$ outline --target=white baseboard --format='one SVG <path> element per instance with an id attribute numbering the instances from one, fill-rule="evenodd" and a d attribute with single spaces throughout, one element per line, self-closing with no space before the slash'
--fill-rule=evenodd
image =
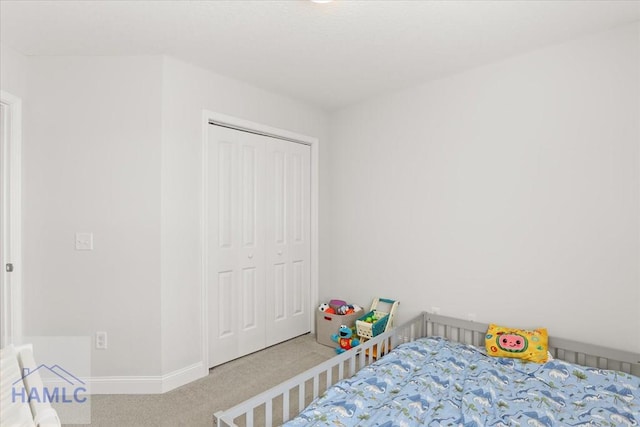
<path id="1" fill-rule="evenodd" d="M 161 394 L 169 391 L 198 379 L 202 378 L 208 374 L 208 369 L 205 369 L 202 361 L 197 363 L 161 376 L 141 376 L 119 377 L 93 377 L 88 379 L 90 394 L 94 395 L 99 394 Z"/>
<path id="2" fill-rule="evenodd" d="M 192 365 L 175 371 L 163 376 L 162 385 L 162 393 L 167 392 L 196 380 L 204 377 L 208 375 L 209 369 L 205 367 L 203 362 L 199 362 Z"/>

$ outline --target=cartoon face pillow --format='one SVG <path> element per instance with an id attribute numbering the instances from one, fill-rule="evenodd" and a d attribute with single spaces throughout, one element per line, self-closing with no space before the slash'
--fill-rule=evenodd
<path id="1" fill-rule="evenodd" d="M 490 324 L 485 337 L 485 346 L 488 355 L 498 357 L 507 357 L 518 358 L 539 363 L 547 362 L 548 340 L 547 330 L 543 328 L 532 330 L 526 330 L 502 327 L 494 324 Z"/>
<path id="2" fill-rule="evenodd" d="M 516 333 L 500 333 L 496 338 L 497 345 L 501 350 L 516 353 L 520 353 L 525 351 L 528 347 L 528 341 L 526 337 L 520 334 Z"/>

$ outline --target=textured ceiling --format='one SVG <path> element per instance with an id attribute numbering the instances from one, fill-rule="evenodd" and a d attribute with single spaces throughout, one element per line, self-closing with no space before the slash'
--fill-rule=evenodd
<path id="1" fill-rule="evenodd" d="M 389 91 L 407 87 L 544 46 L 640 20 L 640 1 L 337 1 L 319 5 L 306 0 L 268 1 L 2 1 L 0 5 L 0 41 L 25 55 L 112 55 L 167 54 L 222 74 L 331 110 Z"/>

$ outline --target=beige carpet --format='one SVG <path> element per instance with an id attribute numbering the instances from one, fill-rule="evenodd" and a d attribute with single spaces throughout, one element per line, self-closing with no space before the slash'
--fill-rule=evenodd
<path id="1" fill-rule="evenodd" d="M 207 377 L 161 395 L 96 395 L 91 397 L 92 427 L 167 427 L 172 426 L 211 427 L 213 423 L 213 413 L 226 409 L 334 356 L 333 348 L 317 344 L 314 335 L 308 334 L 214 368 Z"/>

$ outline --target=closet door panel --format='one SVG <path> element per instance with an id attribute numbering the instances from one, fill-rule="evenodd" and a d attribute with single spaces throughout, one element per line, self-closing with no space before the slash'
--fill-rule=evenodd
<path id="1" fill-rule="evenodd" d="M 266 246 L 266 287 L 267 291 L 266 298 L 266 311 L 267 345 L 271 345 L 276 342 L 273 337 L 273 325 L 285 321 L 287 317 L 287 295 L 288 271 L 285 253 L 289 236 L 287 226 L 287 156 L 284 143 L 274 139 L 268 142 L 266 153 L 266 183 L 268 196 L 265 200 Z"/>
<path id="2" fill-rule="evenodd" d="M 209 295 L 209 360 L 211 367 L 263 348 L 265 344 L 264 301 L 265 292 L 264 281 L 264 223 L 262 219 L 264 203 L 264 143 L 259 136 L 219 127 L 212 127 L 207 153 L 208 174 L 206 178 L 207 202 L 207 263 Z"/>
<path id="3" fill-rule="evenodd" d="M 273 217 L 269 218 L 269 212 L 267 212 L 267 224 L 272 225 L 274 229 L 272 237 L 276 245 L 285 245 L 287 236 L 286 231 L 286 193 L 287 189 L 286 184 L 286 176 L 285 163 L 286 157 L 282 145 L 277 142 L 271 142 L 271 150 L 267 150 L 271 157 L 272 162 L 270 170 L 274 174 L 267 177 L 272 179 L 271 184 L 272 193 L 270 195 L 270 207 L 273 211 Z"/>
<path id="4" fill-rule="evenodd" d="M 291 332 L 300 335 L 311 330 L 310 318 L 310 291 L 311 271 L 310 267 L 311 253 L 310 237 L 311 223 L 310 212 L 311 208 L 310 155 L 310 147 L 302 144 L 288 144 L 291 161 L 291 172 L 290 191 L 291 197 L 290 214 L 291 220 L 289 224 L 291 239 L 289 246 L 289 258 L 291 265 L 291 300 L 290 311 Z"/>
<path id="5" fill-rule="evenodd" d="M 237 221 L 237 210 L 236 193 L 238 185 L 237 165 L 237 136 L 223 129 L 216 129 L 210 136 L 210 142 L 207 148 L 207 157 L 208 171 L 206 191 L 207 213 L 207 230 L 206 243 L 208 248 L 207 271 L 208 289 L 210 365 L 214 366 L 236 357 L 239 342 L 236 313 L 232 309 L 238 302 L 236 291 L 238 281 L 236 263 L 238 242 L 236 237 Z"/>
<path id="6" fill-rule="evenodd" d="M 283 263 L 273 264 L 273 273 L 272 292 L 273 304 L 272 321 L 280 321 L 286 319 L 286 305 L 285 301 L 286 297 L 286 264 Z"/>
<path id="7" fill-rule="evenodd" d="M 293 316 L 303 315 L 306 311 L 304 309 L 304 303 L 306 300 L 306 287 L 308 284 L 308 280 L 305 280 L 307 272 L 307 269 L 304 261 L 293 261 L 292 303 L 291 310 Z"/>
<path id="8" fill-rule="evenodd" d="M 267 184 L 271 189 L 271 199 L 267 198 L 265 211 L 267 226 L 266 244 L 267 260 L 267 345 L 272 345 L 310 331 L 310 314 L 308 310 L 309 301 L 310 275 L 309 261 L 310 257 L 310 243 L 309 239 L 310 225 L 309 217 L 310 203 L 310 148 L 305 145 L 276 140 L 272 140 L 267 146 L 266 161 L 266 170 Z"/>
<path id="9" fill-rule="evenodd" d="M 247 268 L 243 270 L 242 291 L 241 300 L 243 317 L 241 327 L 244 332 L 259 327 L 260 320 L 256 318 L 256 314 L 257 297 L 259 292 L 258 285 L 258 280 L 255 268 Z"/>
<path id="10" fill-rule="evenodd" d="M 219 273 L 217 278 L 218 292 L 217 298 L 219 302 L 218 306 L 232 306 L 234 303 L 234 283 L 233 271 L 224 271 Z M 218 338 L 222 339 L 234 336 L 235 334 L 235 328 L 233 316 L 231 316 L 225 311 L 218 311 L 218 323 L 219 327 L 217 333 Z"/>

